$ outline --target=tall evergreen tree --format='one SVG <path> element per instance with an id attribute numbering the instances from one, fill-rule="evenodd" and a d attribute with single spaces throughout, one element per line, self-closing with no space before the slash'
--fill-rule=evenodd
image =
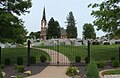
<path id="1" fill-rule="evenodd" d="M 76 26 L 75 19 L 72 12 L 69 12 L 69 15 L 67 17 L 67 29 L 66 30 L 68 39 L 69 38 L 77 38 L 77 26 L 76 28 L 75 24 Z"/>
<path id="2" fill-rule="evenodd" d="M 32 4 L 31 5 L 31 0 L 0 0 L 0 42 L 11 42 L 24 43 L 22 42 L 26 40 L 25 39 L 27 32 L 25 29 L 24 25 L 23 24 L 24 22 L 20 19 L 17 17 L 20 16 L 21 14 L 25 14 L 27 11 L 27 13 L 30 11 L 26 10 L 30 8 Z"/>
<path id="3" fill-rule="evenodd" d="M 86 39 L 95 39 L 96 38 L 96 34 L 93 26 L 92 24 L 85 23 L 87 24 L 84 24 L 83 29 L 83 37 Z"/>
<path id="4" fill-rule="evenodd" d="M 60 38 L 60 26 L 57 20 L 56 22 L 53 17 L 52 17 L 49 22 L 48 24 L 47 33 L 47 37 L 48 39 L 55 38 Z"/>

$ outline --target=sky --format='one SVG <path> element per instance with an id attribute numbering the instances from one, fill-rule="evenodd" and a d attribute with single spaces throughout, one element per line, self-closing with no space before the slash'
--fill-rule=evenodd
<path id="1" fill-rule="evenodd" d="M 95 18 L 92 16 L 91 15 L 92 10 L 94 9 L 86 7 L 91 3 L 95 3 L 95 2 L 99 3 L 103 0 L 32 0 L 32 7 L 28 10 L 30 10 L 30 13 L 25 15 L 22 15 L 20 18 L 24 21 L 25 21 L 24 25 L 27 27 L 25 27 L 29 33 L 32 32 L 40 31 L 41 29 L 41 22 L 43 11 L 44 6 L 46 11 L 46 15 L 47 23 L 48 23 L 51 17 L 52 17 L 59 22 L 60 26 L 66 28 L 66 18 L 70 11 L 72 11 L 77 24 L 76 25 L 78 33 L 78 38 L 82 38 L 83 36 L 82 37 L 83 25 L 86 23 L 92 23 Z M 101 31 L 96 31 L 97 38 L 98 37 L 105 35 L 106 34 Z"/>

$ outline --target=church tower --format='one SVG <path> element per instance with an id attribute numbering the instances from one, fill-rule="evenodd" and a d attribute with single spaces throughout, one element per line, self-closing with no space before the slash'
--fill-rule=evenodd
<path id="1" fill-rule="evenodd" d="M 41 31 L 40 38 L 42 38 L 42 40 L 46 40 L 46 28 L 47 22 L 46 17 L 45 8 L 44 6 L 43 14 L 41 22 Z"/>

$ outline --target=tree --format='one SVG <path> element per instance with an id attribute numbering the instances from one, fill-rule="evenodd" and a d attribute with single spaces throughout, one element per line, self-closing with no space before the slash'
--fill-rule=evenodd
<path id="1" fill-rule="evenodd" d="M 99 72 L 97 67 L 94 61 L 92 59 L 88 65 L 86 75 L 87 77 L 85 78 L 99 78 Z"/>
<path id="2" fill-rule="evenodd" d="M 120 0 L 105 0 L 101 3 L 99 4 L 97 3 L 91 4 L 87 7 L 97 8 L 97 10 L 93 10 L 91 14 L 92 15 L 96 18 L 93 23 L 94 23 L 95 26 L 97 26 L 97 30 L 101 30 L 105 32 L 108 32 L 108 34 L 114 34 L 112 35 L 116 36 L 116 31 L 120 29 L 120 4 L 119 6 Z"/>
<path id="3" fill-rule="evenodd" d="M 36 31 L 38 32 L 32 32 L 29 34 L 29 38 L 33 38 L 36 37 L 37 39 L 40 38 L 40 31 Z"/>
<path id="4" fill-rule="evenodd" d="M 84 24 L 83 29 L 83 37 L 86 39 L 95 39 L 96 37 L 96 35 L 93 25 L 89 23 L 85 23 L 87 24 Z"/>
<path id="5" fill-rule="evenodd" d="M 56 22 L 53 17 L 52 17 L 49 22 L 48 24 L 47 33 L 47 37 L 48 39 L 53 38 L 60 38 L 60 34 L 61 36 L 60 31 L 60 26 L 57 20 Z"/>
<path id="6" fill-rule="evenodd" d="M 77 27 L 75 26 L 76 22 L 75 24 L 75 19 L 72 12 L 69 12 L 69 15 L 67 17 L 67 29 L 66 30 L 68 39 L 69 38 L 77 38 Z"/>
<path id="7" fill-rule="evenodd" d="M 22 42 L 26 40 L 25 39 L 27 32 L 25 29 L 24 25 L 23 24 L 24 22 L 20 19 L 17 17 L 21 15 L 21 14 L 25 14 L 26 12 L 30 12 L 26 9 L 29 9 L 31 6 L 31 0 L 0 0 L 0 42 L 9 42 L 24 43 Z"/>

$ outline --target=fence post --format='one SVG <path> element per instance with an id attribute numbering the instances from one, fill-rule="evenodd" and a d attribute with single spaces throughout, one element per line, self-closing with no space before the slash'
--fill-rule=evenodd
<path id="1" fill-rule="evenodd" d="M 0 66 L 1 64 L 1 45 L 0 47 Z"/>
<path id="2" fill-rule="evenodd" d="M 120 46 L 118 51 L 119 53 L 119 64 L 120 62 Z"/>
<path id="3" fill-rule="evenodd" d="M 27 59 L 27 66 L 30 66 L 30 40 L 28 40 L 28 48 Z"/>
<path id="4" fill-rule="evenodd" d="M 88 65 L 90 62 L 90 41 L 88 39 Z"/>

